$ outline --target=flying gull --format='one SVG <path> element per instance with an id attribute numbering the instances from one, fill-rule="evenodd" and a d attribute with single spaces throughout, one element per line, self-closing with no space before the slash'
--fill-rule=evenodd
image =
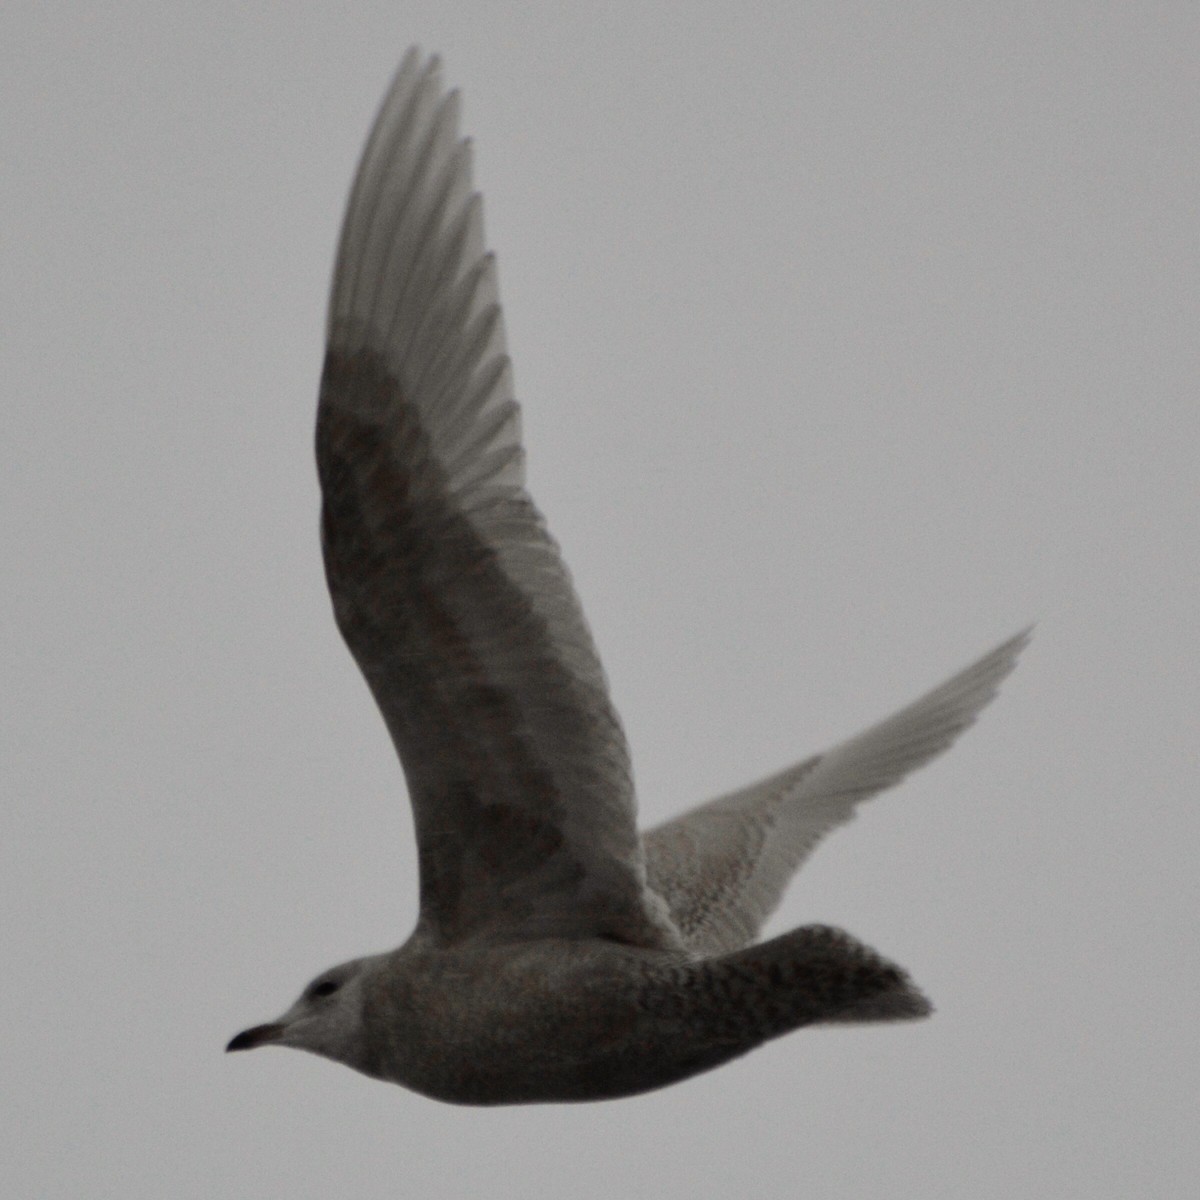
<path id="1" fill-rule="evenodd" d="M 438 61 L 413 49 L 393 79 L 361 157 L 342 229 L 333 280 L 316 433 L 324 560 L 336 621 L 378 704 L 404 767 L 419 853 L 419 920 L 401 948 L 345 963 L 320 974 L 280 1018 L 236 1035 L 229 1051 L 273 1044 L 306 1050 L 446 1102 L 494 1104 L 614 1098 L 658 1088 L 717 1066 L 801 1025 L 922 1018 L 931 1007 L 903 970 L 839 929 L 809 925 L 757 944 L 756 935 L 795 871 L 826 832 L 852 818 L 857 805 L 947 749 L 993 696 L 1029 635 L 1016 636 L 902 710 L 828 751 L 639 835 L 627 745 L 568 572 L 524 486 L 523 454 L 492 256 L 484 248 L 480 196 L 470 188 L 470 145 L 457 134 L 459 95 L 442 90 Z"/>

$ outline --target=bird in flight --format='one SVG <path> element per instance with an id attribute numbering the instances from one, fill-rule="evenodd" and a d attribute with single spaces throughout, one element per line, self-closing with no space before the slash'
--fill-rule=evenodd
<path id="1" fill-rule="evenodd" d="M 470 144 L 458 135 L 459 96 L 441 85 L 438 61 L 413 49 L 397 70 L 362 153 L 343 223 L 332 284 L 316 434 L 324 563 L 337 624 L 383 715 L 405 772 L 419 850 L 419 918 L 413 935 L 397 950 L 352 960 L 321 973 L 281 1017 L 236 1035 L 229 1051 L 273 1044 L 306 1050 L 446 1102 L 492 1104 L 606 1099 L 648 1091 L 720 1065 L 784 1033 L 814 1023 L 907 1020 L 928 1015 L 929 1004 L 904 971 L 840 929 L 808 925 L 760 943 L 754 940 L 794 872 L 828 830 L 851 819 L 857 805 L 945 750 L 993 696 L 1029 635 L 1018 635 L 899 712 L 833 748 L 640 834 L 626 740 L 566 567 L 524 485 L 524 461 L 492 256 L 484 249 L 480 197 L 471 189 Z"/>

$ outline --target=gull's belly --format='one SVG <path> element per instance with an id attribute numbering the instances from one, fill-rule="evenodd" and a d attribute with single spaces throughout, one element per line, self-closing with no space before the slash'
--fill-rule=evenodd
<path id="1" fill-rule="evenodd" d="M 382 1050 L 373 1073 L 438 1099 L 467 1104 L 511 1103 L 595 1098 L 606 1093 L 623 1094 L 655 1084 L 629 1085 L 623 1082 L 638 1065 L 657 1024 L 644 1003 L 646 989 L 670 959 L 605 942 L 556 940 L 473 950 L 397 952 L 404 967 L 388 973 L 387 992 L 374 991 L 369 1007 L 372 1039 Z"/>

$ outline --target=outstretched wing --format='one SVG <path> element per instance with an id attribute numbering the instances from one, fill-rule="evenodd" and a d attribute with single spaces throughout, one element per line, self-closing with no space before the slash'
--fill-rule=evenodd
<path id="1" fill-rule="evenodd" d="M 382 712 L 407 774 L 419 849 L 422 930 L 440 940 L 586 934 L 654 944 L 673 931 L 648 908 L 626 742 L 565 566 L 524 488 L 523 458 L 491 256 L 484 252 L 479 195 L 471 193 L 468 144 L 457 135 L 458 97 L 441 89 L 436 58 L 424 63 L 413 49 L 397 71 L 363 152 L 346 213 L 334 273 L 317 427 L 324 559 L 337 623 Z"/>
<path id="2" fill-rule="evenodd" d="M 1031 634 L 1026 630 L 894 715 L 836 747 L 748 787 L 697 808 L 647 833 L 644 838 L 649 885 L 665 899 L 688 948 L 700 955 L 726 954 L 751 942 L 780 899 L 792 875 L 827 832 L 853 818 L 858 803 L 901 781 L 905 776 L 949 747 L 994 695 Z"/>

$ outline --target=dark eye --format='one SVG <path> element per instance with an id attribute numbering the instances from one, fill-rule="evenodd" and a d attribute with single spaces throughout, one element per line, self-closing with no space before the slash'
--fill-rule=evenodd
<path id="1" fill-rule="evenodd" d="M 311 994 L 315 997 L 326 997 L 333 994 L 339 990 L 340 984 L 332 980 L 325 980 L 313 986 Z"/>

